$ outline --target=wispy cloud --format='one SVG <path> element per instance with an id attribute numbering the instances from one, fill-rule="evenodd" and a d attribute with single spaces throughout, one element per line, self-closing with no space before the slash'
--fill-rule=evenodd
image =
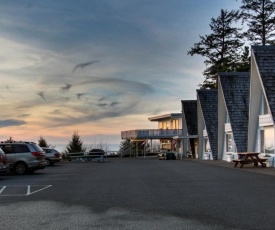
<path id="1" fill-rule="evenodd" d="M 99 62 L 99 60 L 95 60 L 93 61 L 87 62 L 85 63 L 77 64 L 72 71 L 73 72 L 74 72 L 78 69 L 82 69 L 83 68 L 94 64 Z"/>
<path id="2" fill-rule="evenodd" d="M 73 86 L 70 84 L 66 84 L 65 86 L 61 87 L 60 88 L 61 93 L 62 92 L 66 92 L 70 90 L 69 89 Z"/>
<path id="3" fill-rule="evenodd" d="M 110 106 L 112 107 L 120 104 L 120 102 L 111 102 Z"/>
<path id="4" fill-rule="evenodd" d="M 26 122 L 22 120 L 10 119 L 6 119 L 8 120 L 0 120 L 0 128 L 12 126 L 20 126 L 26 124 Z"/>
<path id="5" fill-rule="evenodd" d="M 37 91 L 37 95 L 39 95 L 45 102 L 46 100 L 44 94 L 44 92 L 43 91 L 39 91 L 38 93 Z"/>

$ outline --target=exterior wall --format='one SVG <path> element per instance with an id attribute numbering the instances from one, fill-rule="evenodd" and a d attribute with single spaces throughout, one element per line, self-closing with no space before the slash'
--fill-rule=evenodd
<path id="1" fill-rule="evenodd" d="M 199 159 L 203 159 L 204 153 L 204 143 L 203 139 L 204 139 L 203 133 L 204 127 L 205 126 L 204 123 L 203 115 L 202 113 L 201 106 L 199 98 L 197 98 L 197 104 L 198 102 L 197 109 L 198 125 L 198 157 Z"/>
<path id="2" fill-rule="evenodd" d="M 225 102 L 224 95 L 223 95 L 221 83 L 219 77 L 218 79 L 218 134 L 219 132 L 218 139 L 218 159 L 221 159 L 226 160 L 225 149 L 225 125 L 227 118 L 228 115 Z"/>
<path id="3" fill-rule="evenodd" d="M 185 115 L 183 105 L 182 103 L 182 134 L 183 136 L 187 136 L 188 134 L 187 124 Z M 186 138 L 182 139 L 182 154 L 186 154 L 186 153 L 188 150 L 188 140 L 189 139 Z"/>
<path id="4" fill-rule="evenodd" d="M 248 143 L 247 150 L 248 152 L 252 152 L 257 151 L 257 138 L 258 136 L 259 118 L 261 106 L 261 99 L 263 92 L 263 86 L 260 77 L 259 71 L 255 60 L 254 54 L 252 51 L 251 58 L 251 71 L 250 92 L 250 98 L 249 113 L 248 134 Z"/>

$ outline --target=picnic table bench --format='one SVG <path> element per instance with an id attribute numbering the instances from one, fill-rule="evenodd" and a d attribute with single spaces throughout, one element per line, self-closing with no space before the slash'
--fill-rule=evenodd
<path id="1" fill-rule="evenodd" d="M 267 158 L 260 158 L 259 155 L 261 153 L 253 152 L 244 152 L 242 153 L 238 153 L 238 159 L 233 160 L 234 164 L 235 163 L 234 167 L 235 167 L 239 164 L 240 164 L 240 168 L 242 168 L 244 164 L 249 164 L 253 163 L 256 168 L 259 164 L 264 168 L 266 167 L 266 163 L 263 162 L 266 162 Z"/>

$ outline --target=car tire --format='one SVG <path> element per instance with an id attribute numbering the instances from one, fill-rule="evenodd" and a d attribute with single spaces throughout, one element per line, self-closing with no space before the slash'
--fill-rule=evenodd
<path id="1" fill-rule="evenodd" d="M 23 162 L 19 162 L 15 164 L 13 168 L 13 170 L 16 174 L 20 175 L 27 174 L 25 173 L 29 170 L 28 169 L 27 165 Z"/>
<path id="2" fill-rule="evenodd" d="M 51 160 L 50 159 L 46 159 L 46 164 L 47 166 L 51 166 L 52 164 Z"/>

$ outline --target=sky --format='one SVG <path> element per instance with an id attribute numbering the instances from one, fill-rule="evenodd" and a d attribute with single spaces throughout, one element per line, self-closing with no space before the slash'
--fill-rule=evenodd
<path id="1" fill-rule="evenodd" d="M 0 140 L 4 141 L 11 137 L 16 140 L 37 142 L 41 135 L 52 145 L 68 143 L 76 130 L 84 144 L 95 144 L 101 142 L 109 144 L 119 144 L 121 140 L 121 131 L 141 129 L 157 129 L 157 123 L 148 121 L 148 117 L 181 112 L 181 100 L 189 100 L 196 99 L 196 90 L 204 79 L 202 73 L 205 68 L 202 57 L 186 55 L 192 46 L 199 41 L 199 35 L 210 34 L 209 24 L 212 17 L 217 18 L 221 9 L 239 9 L 240 1 L 229 0 L 70 0 L 0 0 L 0 42 L 1 46 L 0 59 Z"/>

